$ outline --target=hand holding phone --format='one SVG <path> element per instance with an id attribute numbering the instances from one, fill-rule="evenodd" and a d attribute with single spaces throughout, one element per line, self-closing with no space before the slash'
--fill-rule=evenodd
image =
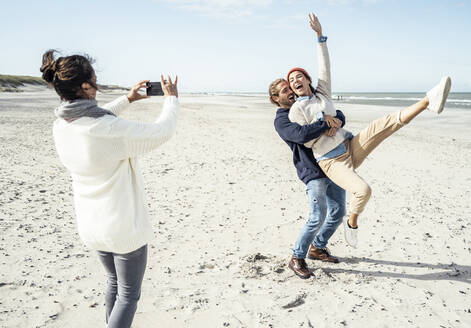
<path id="1" fill-rule="evenodd" d="M 165 96 L 174 96 L 178 97 L 178 92 L 177 88 L 178 76 L 175 77 L 175 82 L 173 83 L 169 75 L 168 77 L 168 81 L 166 78 L 165 80 L 162 74 L 161 76 L 161 83 L 163 90 Z"/>
<path id="2" fill-rule="evenodd" d="M 127 97 L 130 103 L 131 103 L 138 100 L 147 98 L 147 96 L 140 94 L 139 91 L 140 89 L 145 88 L 149 80 L 144 80 L 140 81 L 132 87 Z"/>

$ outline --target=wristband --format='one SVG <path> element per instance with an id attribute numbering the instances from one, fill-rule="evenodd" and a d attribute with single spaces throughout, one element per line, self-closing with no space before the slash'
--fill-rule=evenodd
<path id="1" fill-rule="evenodd" d="M 327 41 L 327 36 L 320 36 L 319 38 L 318 36 L 318 41 L 319 43 L 323 43 Z"/>

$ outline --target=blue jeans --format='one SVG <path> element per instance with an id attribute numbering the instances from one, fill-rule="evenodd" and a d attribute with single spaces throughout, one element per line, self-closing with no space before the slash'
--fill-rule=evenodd
<path id="1" fill-rule="evenodd" d="M 147 244 L 140 248 L 127 254 L 119 254 L 108 252 L 98 251 L 100 260 L 104 266 L 107 273 L 107 288 L 105 297 L 106 313 L 107 328 L 130 328 L 137 308 L 137 303 L 140 298 L 141 292 L 141 287 L 146 266 L 147 260 Z"/>
<path id="2" fill-rule="evenodd" d="M 345 190 L 338 186 L 328 178 L 322 178 L 309 181 L 307 184 L 307 188 L 306 192 L 309 200 L 310 210 L 308 219 L 303 227 L 293 248 L 293 256 L 302 259 L 306 258 L 310 243 L 317 248 L 325 248 L 330 238 L 334 233 L 341 222 L 343 217 L 346 213 L 345 200 Z"/>

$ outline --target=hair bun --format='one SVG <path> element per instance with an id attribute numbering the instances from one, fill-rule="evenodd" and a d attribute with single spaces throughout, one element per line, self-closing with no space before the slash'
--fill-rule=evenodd
<path id="1" fill-rule="evenodd" d="M 56 73 L 56 62 L 54 58 L 54 54 L 56 51 L 52 49 L 50 50 L 49 50 L 43 54 L 42 65 L 40 69 L 42 73 L 42 77 L 46 82 L 51 83 L 53 82 L 55 71 Z"/>

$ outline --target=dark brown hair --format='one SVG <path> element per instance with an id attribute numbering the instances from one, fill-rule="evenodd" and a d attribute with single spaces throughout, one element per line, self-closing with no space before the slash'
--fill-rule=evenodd
<path id="1" fill-rule="evenodd" d="M 93 87 L 98 89 L 96 83 L 93 79 L 95 75 L 92 65 L 94 61 L 92 58 L 87 55 L 73 55 L 54 59 L 54 54 L 56 51 L 52 49 L 47 51 L 43 54 L 42 63 L 40 70 L 42 74 L 42 78 L 48 83 L 53 85 L 58 95 L 64 100 L 74 100 L 82 98 L 81 86 L 84 82 L 88 83 Z"/>

